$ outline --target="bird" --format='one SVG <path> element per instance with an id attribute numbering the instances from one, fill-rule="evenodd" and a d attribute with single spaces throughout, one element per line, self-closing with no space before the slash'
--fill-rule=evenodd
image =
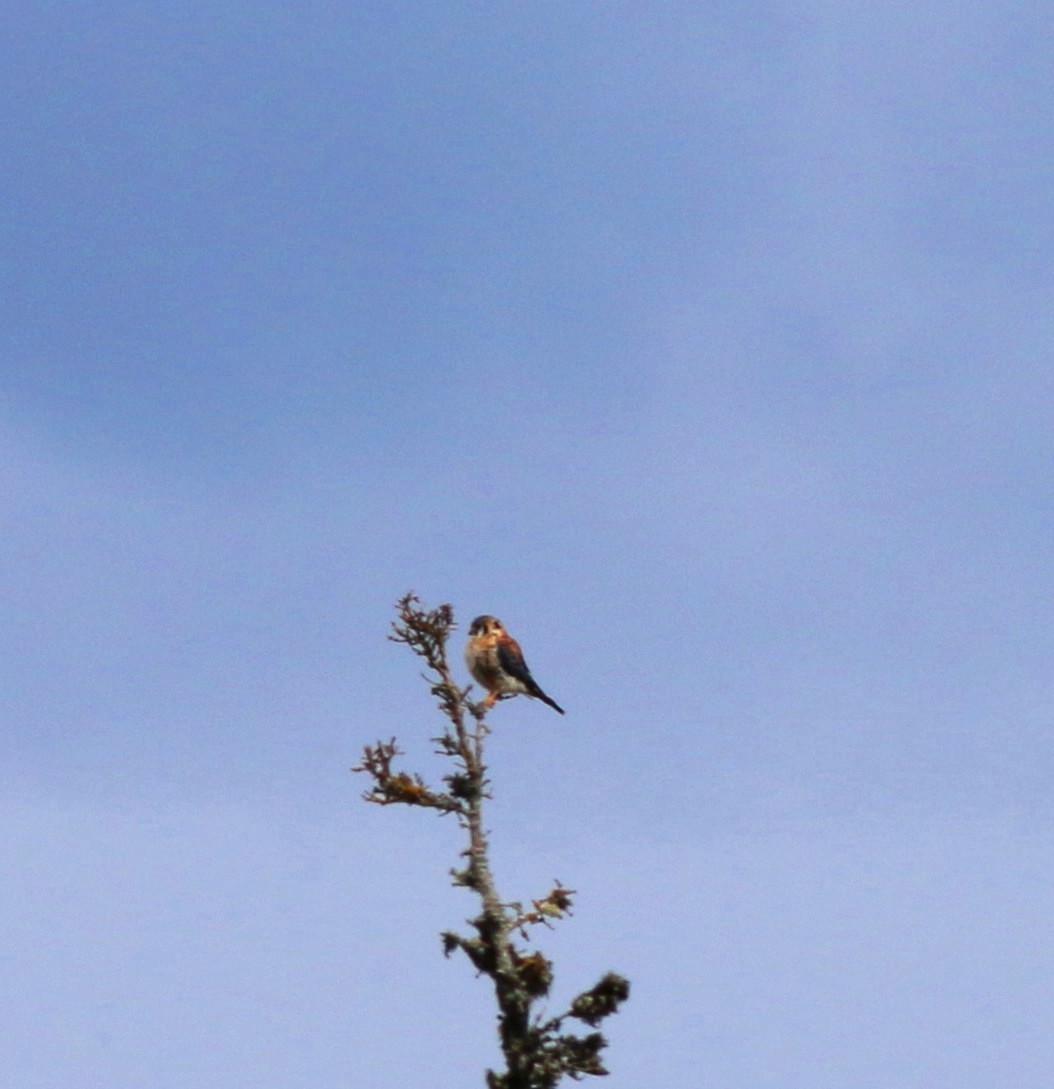
<path id="1" fill-rule="evenodd" d="M 565 711 L 544 692 L 534 679 L 526 663 L 518 642 L 509 635 L 501 621 L 492 615 L 481 615 L 474 619 L 469 628 L 469 637 L 465 650 L 466 664 L 473 678 L 489 692 L 482 705 L 489 710 L 504 695 L 524 694 L 542 701 L 562 715 Z"/>

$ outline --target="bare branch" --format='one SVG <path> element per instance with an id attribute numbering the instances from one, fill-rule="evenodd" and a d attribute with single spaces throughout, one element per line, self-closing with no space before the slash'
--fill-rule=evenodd
<path id="1" fill-rule="evenodd" d="M 500 899 L 490 870 L 489 845 L 483 819 L 483 802 L 489 798 L 484 751 L 488 731 L 486 706 L 469 698 L 469 688 L 458 687 L 447 660 L 447 643 L 456 626 L 451 605 L 427 610 L 412 592 L 400 598 L 390 640 L 407 645 L 428 667 L 422 675 L 449 725 L 434 741 L 437 754 L 451 760 L 454 768 L 443 777 L 447 791 L 432 790 L 420 775 L 395 770 L 392 763 L 402 754 L 394 739 L 365 747 L 361 763 L 352 770 L 371 776 L 372 786 L 362 797 L 378 805 L 405 804 L 454 814 L 467 835 L 463 867 L 450 870 L 452 884 L 472 890 L 480 899 L 480 913 L 468 922 L 474 933 L 468 936 L 449 931 L 441 934 L 445 956 L 461 950 L 477 971 L 492 980 L 498 1009 L 498 1029 L 506 1070 L 486 1072 L 487 1089 L 554 1089 L 565 1076 L 575 1079 L 608 1073 L 599 1058 L 607 1042 L 597 1031 L 581 1037 L 561 1032 L 564 1020 L 573 1018 L 595 1027 L 629 997 L 629 982 L 611 972 L 592 988 L 576 997 L 567 1012 L 543 1022 L 533 1014 L 534 1004 L 548 996 L 553 980 L 553 965 L 541 952 L 518 946 L 515 934 L 527 943 L 531 926 L 548 926 L 571 913 L 573 891 L 557 881 L 545 896 L 532 901 L 532 909 Z"/>

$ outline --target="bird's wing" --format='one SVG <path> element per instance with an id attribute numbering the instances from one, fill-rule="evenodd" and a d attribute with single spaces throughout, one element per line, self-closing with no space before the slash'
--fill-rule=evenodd
<path id="1" fill-rule="evenodd" d="M 500 667 L 507 674 L 523 683 L 530 694 L 546 703 L 561 714 L 565 713 L 563 709 L 543 691 L 534 679 L 527 666 L 519 646 L 514 639 L 500 640 L 496 648 Z"/>
<path id="2" fill-rule="evenodd" d="M 519 645 L 515 640 L 508 638 L 497 642 L 497 652 L 499 665 L 504 672 L 522 682 L 529 688 L 536 685 L 528 668 Z"/>

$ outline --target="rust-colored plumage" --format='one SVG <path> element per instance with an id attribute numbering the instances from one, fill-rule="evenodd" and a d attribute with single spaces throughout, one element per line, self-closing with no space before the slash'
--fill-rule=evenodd
<path id="1" fill-rule="evenodd" d="M 483 703 L 489 710 L 502 695 L 524 694 L 542 701 L 561 714 L 565 713 L 561 707 L 541 689 L 530 673 L 519 645 L 507 632 L 499 619 L 489 615 L 482 615 L 473 620 L 469 629 L 469 638 L 465 652 L 466 663 L 473 678 L 489 692 Z"/>

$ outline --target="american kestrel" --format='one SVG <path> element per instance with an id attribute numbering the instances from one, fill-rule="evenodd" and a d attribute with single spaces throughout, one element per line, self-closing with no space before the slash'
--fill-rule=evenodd
<path id="1" fill-rule="evenodd" d="M 465 651 L 466 664 L 473 678 L 489 692 L 482 704 L 489 709 L 504 694 L 524 694 L 541 700 L 562 715 L 566 712 L 538 686 L 528 668 L 519 645 L 507 632 L 499 619 L 483 614 L 472 621 Z"/>

